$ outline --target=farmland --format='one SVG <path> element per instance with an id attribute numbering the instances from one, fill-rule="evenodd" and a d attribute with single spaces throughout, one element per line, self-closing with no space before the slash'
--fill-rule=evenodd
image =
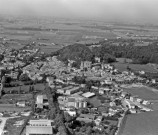
<path id="1" fill-rule="evenodd" d="M 152 72 L 151 73 L 153 72 L 156 73 L 154 72 L 158 72 L 158 70 L 151 66 L 146 64 L 147 65 L 143 64 L 144 65 L 140 64 L 135 64 L 121 63 L 113 63 L 113 64 L 118 70 L 122 72 L 123 71 L 127 71 L 127 65 L 130 69 L 131 67 L 131 70 L 138 71 Z"/>
<path id="2" fill-rule="evenodd" d="M 134 96 L 137 96 L 141 98 L 141 99 L 148 100 L 158 100 L 158 92 L 152 91 L 152 88 L 147 87 L 143 86 L 141 87 L 136 87 L 124 88 L 124 91 L 130 93 Z"/>
<path id="3" fill-rule="evenodd" d="M 5 40 L 10 41 L 10 40 L 15 42 L 16 43 L 9 46 L 10 47 L 22 45 L 28 42 L 33 42 L 45 44 L 45 46 L 44 47 L 40 47 L 44 52 L 49 53 L 52 51 L 55 51 L 63 47 L 63 46 L 73 44 L 77 42 L 91 43 L 98 42 L 99 40 L 116 38 L 117 35 L 116 35 L 108 29 L 97 29 L 97 27 L 84 27 L 83 24 L 87 24 L 89 26 L 93 26 L 93 23 L 88 21 L 83 22 L 81 21 L 77 21 L 62 19 L 51 19 L 45 18 L 41 19 L 33 18 L 25 18 L 22 17 L 14 19 L 10 18 L 8 19 L 4 19 L 0 21 L 1 26 L 0 27 L 1 31 L 0 32 L 0 37 L 6 38 L 5 39 Z M 46 49 L 45 49 L 48 43 L 51 45 Z M 102 23 L 98 22 L 97 21 L 97 25 L 102 25 Z M 50 44 L 52 44 L 52 43 L 56 45 L 55 46 Z"/>
<path id="4" fill-rule="evenodd" d="M 157 135 L 158 133 L 158 120 L 157 122 L 158 115 L 158 111 L 153 111 L 149 112 L 137 114 L 134 114 L 128 115 L 125 127 L 124 128 L 122 135 Z"/>

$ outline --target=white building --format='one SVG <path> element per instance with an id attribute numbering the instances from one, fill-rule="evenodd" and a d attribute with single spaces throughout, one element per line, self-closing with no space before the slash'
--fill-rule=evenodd
<path id="1" fill-rule="evenodd" d="M 53 133 L 53 127 L 52 126 L 54 121 L 45 119 L 46 120 L 43 119 L 41 120 L 31 120 L 29 121 L 29 125 L 26 126 L 26 135 L 31 135 L 33 134 L 38 135 L 36 134 L 42 135 L 40 134 L 44 135 L 48 135 L 48 134 L 52 135 Z"/>

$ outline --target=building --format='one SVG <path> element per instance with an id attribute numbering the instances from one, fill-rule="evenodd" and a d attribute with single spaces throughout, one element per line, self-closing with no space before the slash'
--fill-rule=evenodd
<path id="1" fill-rule="evenodd" d="M 76 109 L 82 108 L 86 108 L 87 106 L 87 102 L 86 102 L 84 97 L 77 95 L 74 95 L 72 96 L 67 97 L 63 96 L 58 97 L 58 101 L 60 105 L 60 106 L 71 107 L 78 108 Z"/>
<path id="2" fill-rule="evenodd" d="M 29 121 L 29 125 L 26 126 L 26 135 L 31 135 L 33 134 L 38 135 L 36 134 L 42 135 L 40 134 L 45 135 L 52 135 L 53 133 L 53 122 L 55 121 L 49 120 L 45 119 L 47 120 L 41 119 L 43 120 L 31 120 Z"/>
<path id="3" fill-rule="evenodd" d="M 25 107 L 26 105 L 25 101 L 20 101 L 22 102 L 17 102 L 17 104 L 16 105 L 20 107 Z"/>
<path id="4" fill-rule="evenodd" d="M 96 93 L 87 92 L 81 95 L 86 98 L 90 98 L 96 95 L 94 94 Z"/>
<path id="5" fill-rule="evenodd" d="M 36 100 L 36 104 L 37 108 L 43 108 L 44 106 L 48 106 L 48 100 L 46 95 L 37 95 Z"/>
<path id="6" fill-rule="evenodd" d="M 65 94 L 66 91 L 73 88 L 73 86 L 68 86 L 66 87 L 57 89 L 57 93 L 64 94 Z"/>
<path id="7" fill-rule="evenodd" d="M 46 80 L 48 82 L 49 86 L 54 85 L 54 77 L 47 77 Z"/>
<path id="8" fill-rule="evenodd" d="M 103 117 L 102 116 L 98 116 L 98 117 L 95 121 L 95 123 L 96 125 L 100 125 L 101 122 Z"/>
<path id="9" fill-rule="evenodd" d="M 101 62 L 101 58 L 99 57 L 95 57 L 95 61 L 99 63 Z"/>
<path id="10" fill-rule="evenodd" d="M 73 87 L 73 88 L 66 90 L 65 95 L 69 95 L 79 92 L 79 88 L 81 87 Z"/>
<path id="11" fill-rule="evenodd" d="M 87 61 L 81 61 L 80 69 L 82 70 L 86 69 L 88 69 L 86 70 L 91 69 L 92 63 L 93 62 Z"/>
<path id="12" fill-rule="evenodd" d="M 90 114 L 81 114 L 76 120 L 80 121 L 84 121 L 85 123 L 89 123 L 93 121 L 94 121 L 95 117 L 94 115 Z"/>

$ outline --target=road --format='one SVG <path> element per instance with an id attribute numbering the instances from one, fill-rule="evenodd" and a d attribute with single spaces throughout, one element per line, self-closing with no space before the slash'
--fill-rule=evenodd
<path id="1" fill-rule="evenodd" d="M 6 117 L 5 119 L 5 117 L 1 117 L 0 120 L 1 120 L 0 127 L 0 135 L 3 135 L 3 132 L 7 119 L 10 119 Z"/>

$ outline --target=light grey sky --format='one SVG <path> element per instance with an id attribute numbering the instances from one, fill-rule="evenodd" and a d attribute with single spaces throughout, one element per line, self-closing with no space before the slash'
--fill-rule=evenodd
<path id="1" fill-rule="evenodd" d="M 0 13 L 9 14 L 13 14 L 40 15 L 52 16 L 61 17 L 73 17 L 77 18 L 79 17 L 91 19 L 111 20 L 115 20 L 119 19 L 120 20 L 133 21 L 135 20 L 140 21 L 157 22 L 158 20 L 158 14 L 157 16 L 158 10 L 158 0 L 0 0 Z"/>

